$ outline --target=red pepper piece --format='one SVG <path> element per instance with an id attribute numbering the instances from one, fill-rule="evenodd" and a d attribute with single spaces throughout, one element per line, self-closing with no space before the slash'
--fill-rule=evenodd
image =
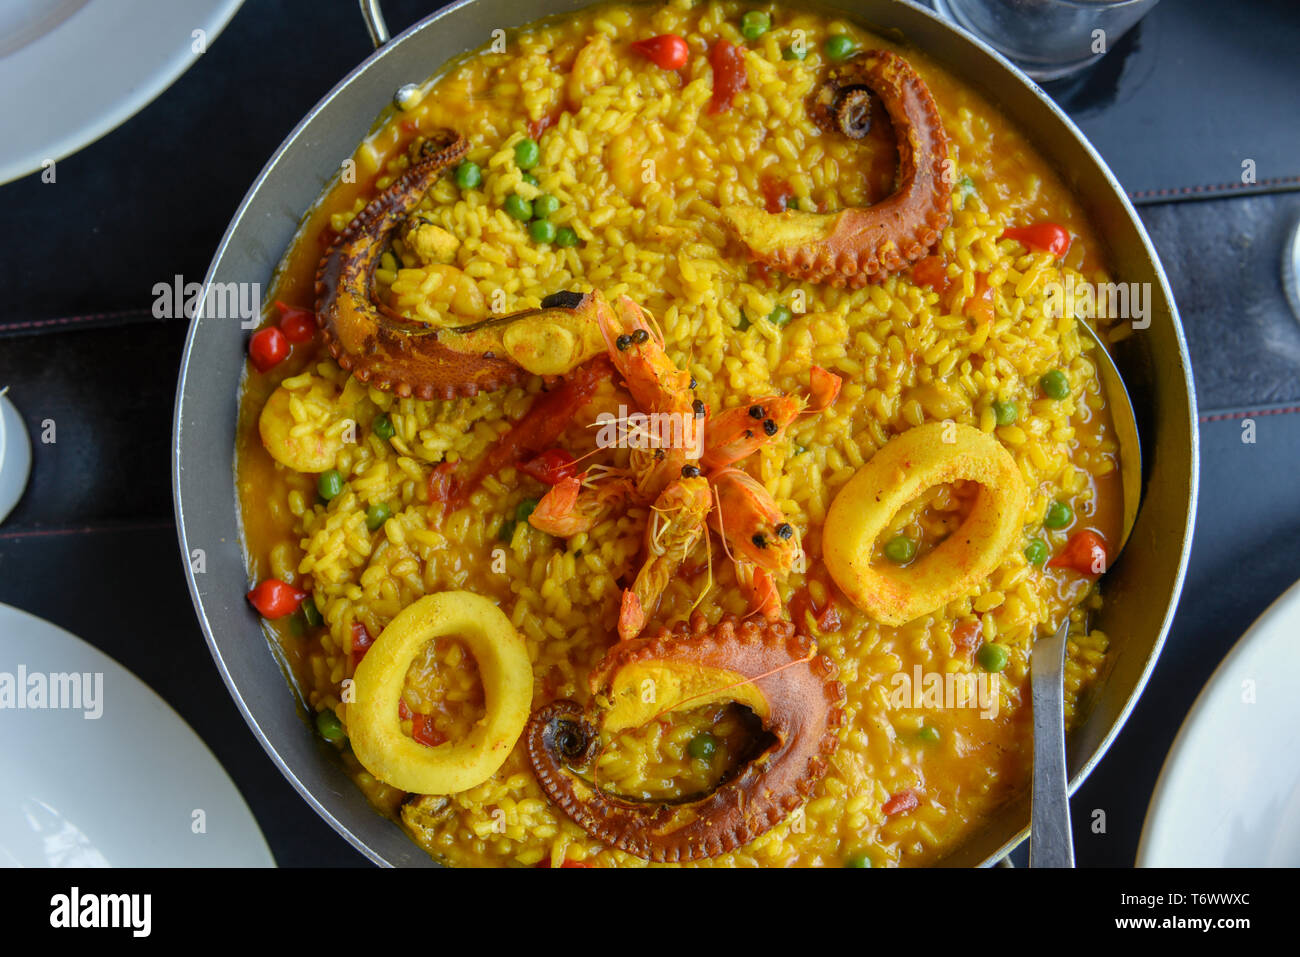
<path id="1" fill-rule="evenodd" d="M 920 260 L 912 266 L 912 279 L 915 284 L 927 286 L 942 295 L 948 290 L 950 282 L 946 269 L 946 263 L 941 255 L 931 255 Z"/>
<path id="2" fill-rule="evenodd" d="M 577 473 L 577 461 L 568 451 L 558 448 L 553 448 L 545 451 L 539 456 L 524 463 L 520 467 L 523 472 L 548 485 L 555 485 Z"/>
<path id="3" fill-rule="evenodd" d="M 279 328 L 291 342 L 300 343 L 310 341 L 314 336 L 317 326 L 314 312 L 300 307 L 291 306 L 277 300 L 274 304 L 281 314 Z"/>
<path id="4" fill-rule="evenodd" d="M 707 111 L 711 114 L 723 113 L 730 109 L 735 95 L 747 87 L 747 78 L 741 49 L 724 39 L 718 39 L 709 54 L 710 63 L 713 70 L 713 93 Z"/>
<path id="5" fill-rule="evenodd" d="M 679 70 L 685 66 L 689 57 L 689 46 L 683 38 L 675 34 L 665 34 L 630 43 L 631 48 L 641 54 L 661 68 L 667 70 Z"/>
<path id="6" fill-rule="evenodd" d="M 277 619 L 291 614 L 298 609 L 307 592 L 298 589 L 278 579 L 271 578 L 263 581 L 246 594 L 247 599 L 264 618 Z"/>
<path id="7" fill-rule="evenodd" d="M 882 805 L 882 813 L 888 817 L 913 810 L 920 805 L 919 798 L 913 790 L 909 789 L 892 796 Z"/>
<path id="8" fill-rule="evenodd" d="M 412 738 L 421 744 L 431 747 L 436 747 L 450 740 L 447 735 L 435 727 L 433 715 L 425 714 L 415 714 L 412 719 Z"/>
<path id="9" fill-rule="evenodd" d="M 558 389 L 538 398 L 525 416 L 511 428 L 483 458 L 468 479 L 456 490 L 451 499 L 452 508 L 459 508 L 484 478 L 525 456 L 534 456 L 552 444 L 577 413 L 587 402 L 600 384 L 613 376 L 613 367 L 607 355 L 601 355 L 571 372 Z"/>
<path id="10" fill-rule="evenodd" d="M 351 658 L 354 668 L 359 664 L 374 641 L 364 624 L 355 621 L 352 626 Z"/>
<path id="11" fill-rule="evenodd" d="M 1011 227 L 1005 230 L 1000 238 L 1008 238 L 1016 240 L 1026 247 L 1048 252 L 1058 258 L 1063 257 L 1069 250 L 1072 240 L 1070 233 L 1062 226 L 1049 222 L 1041 222 L 1022 227 Z"/>
<path id="12" fill-rule="evenodd" d="M 1047 563 L 1049 567 L 1070 568 L 1087 577 L 1097 577 L 1104 573 L 1108 565 L 1108 549 L 1104 537 L 1090 529 L 1084 529 L 1071 536 L 1062 550 Z"/>
<path id="13" fill-rule="evenodd" d="M 251 337 L 249 344 L 249 357 L 258 371 L 264 373 L 268 371 L 289 355 L 289 342 L 284 333 L 277 327 L 269 327 L 260 330 Z"/>

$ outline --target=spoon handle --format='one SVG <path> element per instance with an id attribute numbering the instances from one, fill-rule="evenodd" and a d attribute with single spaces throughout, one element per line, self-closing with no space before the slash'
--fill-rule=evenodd
<path id="1" fill-rule="evenodd" d="M 1064 706 L 1063 672 L 1069 622 L 1068 617 L 1053 636 L 1035 642 L 1031 659 L 1031 674 L 1034 750 L 1030 847 L 1030 866 L 1066 868 L 1075 866 L 1065 763 Z"/>

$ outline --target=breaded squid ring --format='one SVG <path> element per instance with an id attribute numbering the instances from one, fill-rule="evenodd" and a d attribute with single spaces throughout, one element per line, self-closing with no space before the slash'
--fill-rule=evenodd
<path id="1" fill-rule="evenodd" d="M 890 440 L 840 489 L 827 515 L 823 540 L 823 561 L 837 585 L 861 610 L 885 625 L 898 626 L 936 610 L 973 589 L 995 569 L 1020 537 L 1027 500 L 1026 486 L 1013 458 L 994 437 L 967 425 L 938 422 L 918 426 Z M 981 486 L 972 511 L 960 527 L 928 554 L 908 566 L 872 565 L 874 542 L 901 508 L 933 486 L 961 480 L 974 481 Z"/>
<path id="2" fill-rule="evenodd" d="M 464 590 L 425 596 L 405 608 L 386 627 L 358 665 L 354 678 L 354 699 L 347 707 L 347 730 L 355 756 L 369 772 L 384 783 L 408 792 L 429 795 L 457 793 L 478 785 L 493 775 L 511 752 L 527 721 L 532 699 L 533 672 L 525 643 L 502 611 L 491 600 Z M 486 715 L 464 739 L 428 748 L 402 732 L 398 704 L 410 664 L 431 639 L 454 636 L 466 644 L 479 668 L 485 693 Z"/>

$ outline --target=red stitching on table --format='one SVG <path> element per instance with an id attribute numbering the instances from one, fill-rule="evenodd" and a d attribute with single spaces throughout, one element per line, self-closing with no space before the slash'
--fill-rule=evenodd
<path id="1" fill-rule="evenodd" d="M 1151 197 L 1208 193 L 1231 190 L 1243 190 L 1256 189 L 1261 187 L 1294 184 L 1300 184 L 1300 176 L 1292 176 L 1263 180 L 1248 184 L 1237 182 L 1224 184 L 1142 190 L 1129 193 L 1130 198 L 1135 199 Z"/>
<path id="2" fill-rule="evenodd" d="M 28 538 L 47 537 L 102 532 L 160 530 L 166 528 L 175 528 L 172 522 L 157 522 L 120 525 L 109 525 L 49 528 L 42 528 L 14 531 L 0 531 L 0 540 L 16 540 Z"/>
<path id="3" fill-rule="evenodd" d="M 32 329 L 94 321 L 145 314 L 152 316 L 151 310 L 143 308 L 110 312 L 94 313 L 77 316 L 38 320 L 30 320 L 16 323 L 0 324 L 0 333 L 13 330 Z"/>
<path id="4" fill-rule="evenodd" d="M 1203 423 L 1250 418 L 1262 416 L 1300 413 L 1300 406 L 1292 406 L 1288 407 L 1258 410 L 1254 411 L 1223 413 L 1201 416 L 1197 418 Z"/>

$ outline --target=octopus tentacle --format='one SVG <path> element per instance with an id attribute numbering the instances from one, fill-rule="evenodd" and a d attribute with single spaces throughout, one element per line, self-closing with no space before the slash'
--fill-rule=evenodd
<path id="1" fill-rule="evenodd" d="M 857 139 L 865 135 L 870 125 L 868 90 L 876 95 L 890 117 L 896 137 L 899 161 L 896 192 L 867 208 L 849 208 L 826 214 L 791 211 L 773 214 L 751 206 L 727 206 L 721 211 L 754 259 L 793 277 L 856 288 L 908 267 L 930 251 L 951 219 L 951 175 L 947 137 L 935 102 L 926 84 L 903 57 L 884 49 L 862 54 L 831 68 L 808 106 L 817 124 Z"/>
<path id="2" fill-rule="evenodd" d="M 549 798 L 594 838 L 656 864 L 689 861 L 720 855 L 750 842 L 783 821 L 809 797 L 837 747 L 845 690 L 829 657 L 817 655 L 813 642 L 788 621 L 740 622 L 728 615 L 713 629 L 698 613 L 689 624 L 615 645 L 591 677 L 592 687 L 611 703 L 607 711 L 585 710 L 571 700 L 556 701 L 535 711 L 525 730 L 527 752 L 538 781 Z M 598 728 L 615 731 L 636 726 L 667 710 L 733 699 L 749 706 L 760 718 L 771 743 L 734 776 L 703 797 L 678 801 L 638 801 L 608 794 L 571 772 L 594 768 L 600 749 Z M 647 679 L 654 682 L 649 700 L 645 693 Z"/>
<path id="3" fill-rule="evenodd" d="M 316 276 L 317 318 L 326 346 L 339 365 L 361 381 L 404 397 L 449 399 L 499 389 L 520 381 L 526 373 L 562 374 L 603 351 L 604 345 L 591 315 L 606 306 L 594 295 L 563 293 L 543 301 L 541 308 L 454 328 L 434 328 L 404 317 L 374 298 L 373 275 L 391 235 L 411 213 L 444 170 L 466 155 L 468 140 L 449 130 L 438 130 L 423 143 L 414 164 L 356 216 L 325 253 Z"/>

